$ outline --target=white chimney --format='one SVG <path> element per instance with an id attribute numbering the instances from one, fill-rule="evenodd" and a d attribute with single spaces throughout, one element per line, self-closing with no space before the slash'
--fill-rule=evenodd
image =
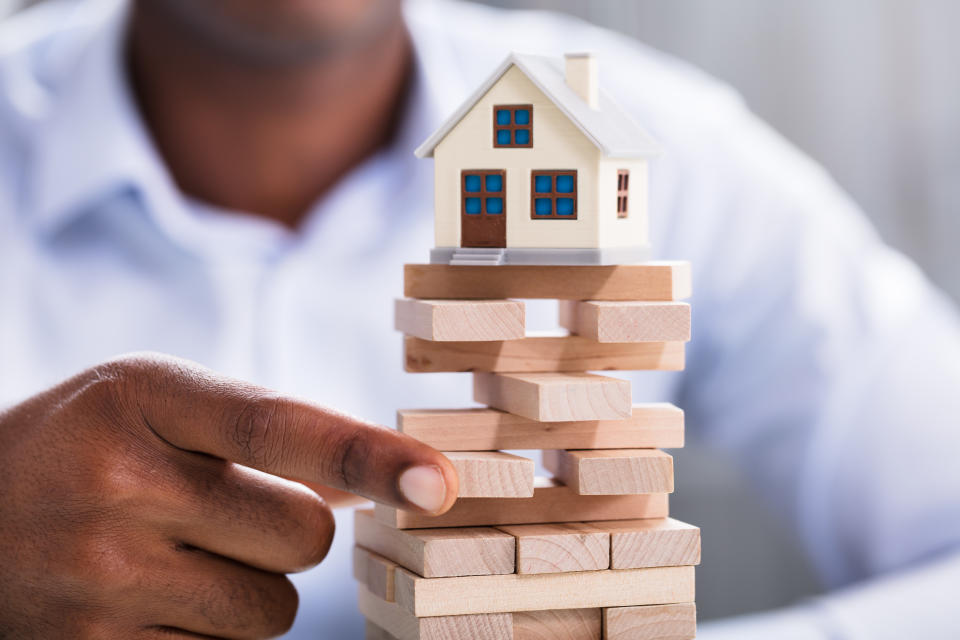
<path id="1" fill-rule="evenodd" d="M 590 52 L 582 52 L 578 53 L 565 53 L 565 82 L 571 88 L 593 109 L 599 108 L 599 94 L 598 63 L 595 55 Z"/>

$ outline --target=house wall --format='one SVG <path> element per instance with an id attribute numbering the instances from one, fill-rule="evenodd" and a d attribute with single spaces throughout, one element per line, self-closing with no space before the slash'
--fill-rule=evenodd
<path id="1" fill-rule="evenodd" d="M 643 159 L 616 159 L 604 158 L 599 162 L 598 181 L 599 222 L 598 235 L 600 247 L 643 246 L 648 244 L 648 168 L 647 161 Z M 628 183 L 628 217 L 624 218 L 617 218 L 617 174 L 620 169 L 630 170 L 630 177 Z"/>
<path id="2" fill-rule="evenodd" d="M 460 174 L 462 169 L 504 169 L 506 173 L 507 246 L 533 248 L 568 247 L 576 248 L 597 247 L 600 239 L 597 220 L 598 198 L 596 183 L 601 153 L 562 112 L 516 67 L 511 67 L 501 78 L 474 106 L 434 150 L 435 172 L 435 239 L 437 247 L 460 247 Z M 535 169 L 576 169 L 578 173 L 577 220 L 531 220 L 530 201 L 531 195 L 530 172 Z M 493 147 L 493 104 L 529 103 L 533 105 L 533 148 L 514 149 Z M 611 214 L 615 218 L 615 201 Z"/>

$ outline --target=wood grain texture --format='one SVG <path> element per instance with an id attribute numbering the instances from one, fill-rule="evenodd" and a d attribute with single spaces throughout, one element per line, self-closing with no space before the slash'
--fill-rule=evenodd
<path id="1" fill-rule="evenodd" d="M 584 608 L 689 602 L 694 600 L 694 567 L 659 567 L 658 568 L 537 574 L 440 578 L 422 578 L 401 568 L 396 572 L 396 601 L 400 607 L 419 617 L 557 609 Z"/>
<path id="2" fill-rule="evenodd" d="M 669 454 L 655 449 L 613 449 L 609 450 L 548 450 L 543 452 L 543 466 L 562 482 L 580 495 L 615 495 L 674 492 L 673 458 Z"/>
<path id="3" fill-rule="evenodd" d="M 701 541 L 699 528 L 671 518 L 643 519 L 621 521 L 589 523 L 610 533 L 611 539 L 611 569 L 621 569 L 666 566 L 698 565 L 701 558 Z"/>
<path id="4" fill-rule="evenodd" d="M 417 617 L 395 603 L 388 602 L 372 594 L 362 586 L 359 586 L 357 595 L 358 607 L 363 616 L 377 626 L 386 630 L 398 640 L 453 640 L 463 638 L 474 640 L 513 640 L 513 621 L 511 613 L 496 613 L 492 614 L 427 617 Z"/>
<path id="5" fill-rule="evenodd" d="M 444 454 L 450 460 L 457 472 L 459 479 L 458 497 L 465 498 L 497 497 L 504 498 L 528 498 L 533 496 L 535 473 L 535 464 L 533 460 L 516 455 L 495 451 L 451 451 Z"/>
<path id="6" fill-rule="evenodd" d="M 531 336 L 516 340 L 489 342 L 434 342 L 408 336 L 404 338 L 404 354 L 405 370 L 413 373 L 481 371 L 496 372 L 600 371 L 668 370 L 675 372 L 685 367 L 685 344 L 681 342 L 603 343 L 579 336 Z"/>
<path id="7" fill-rule="evenodd" d="M 354 546 L 353 551 L 353 573 L 355 580 L 366 587 L 373 594 L 390 602 L 394 602 L 395 571 L 397 564 L 381 556 L 359 546 Z"/>
<path id="8" fill-rule="evenodd" d="M 523 338 L 525 333 L 525 322 L 524 303 L 520 301 L 502 300 L 419 300 L 409 298 L 395 300 L 395 328 L 405 334 L 432 341 L 486 341 L 509 340 Z"/>
<path id="9" fill-rule="evenodd" d="M 354 516 L 354 535 L 357 544 L 371 550 L 424 577 L 442 577 L 499 574 L 508 574 L 515 572 L 516 542 L 514 536 L 490 527 L 474 527 L 404 530 L 385 525 L 374 518 L 372 510 L 357 510 Z"/>
<path id="10" fill-rule="evenodd" d="M 696 608 L 693 602 L 672 604 L 607 608 L 603 609 L 604 640 L 692 640 L 696 635 Z"/>
<path id="11" fill-rule="evenodd" d="M 684 412 L 673 405 L 665 403 L 633 404 L 631 417 L 626 419 L 559 422 L 540 422 L 494 409 L 440 409 L 402 410 L 398 412 L 397 422 L 399 430 L 439 450 L 448 451 L 462 450 L 543 449 L 680 448 L 684 443 Z"/>
<path id="12" fill-rule="evenodd" d="M 459 499 L 448 512 L 439 516 L 429 516 L 400 510 L 384 505 L 376 504 L 375 513 L 377 520 L 389 526 L 404 529 L 489 526 L 539 523 L 578 522 L 643 518 L 660 518 L 668 516 L 668 494 L 649 494 L 618 496 L 579 496 L 568 487 L 544 478 L 537 478 L 533 498 L 508 500 L 487 498 Z"/>
<path id="13" fill-rule="evenodd" d="M 514 632 L 514 640 L 602 640 L 602 610 L 594 608 L 574 609 L 518 612 L 513 614 Z"/>
<path id="14" fill-rule="evenodd" d="M 492 268 L 484 266 L 460 266 L 437 264 L 408 264 L 404 266 L 404 296 L 413 298 L 434 299 L 483 299 L 528 298 L 590 300 L 639 300 L 660 301 L 684 299 L 691 295 L 691 271 L 689 262 L 672 261 L 622 265 L 588 266 L 567 266 L 503 265 Z"/>
<path id="15" fill-rule="evenodd" d="M 631 417 L 632 409 L 630 383 L 622 379 L 586 373 L 538 373 L 506 374 L 474 373 L 474 401 L 537 421 L 562 421 L 623 419 Z"/>
<path id="16" fill-rule="evenodd" d="M 691 339 L 691 306 L 684 302 L 610 301 L 559 301 L 559 324 L 570 332 L 596 341 L 608 343 L 663 342 L 685 342 Z"/>
<path id="17" fill-rule="evenodd" d="M 608 569 L 610 565 L 610 537 L 600 526 L 581 523 L 559 523 L 549 524 L 507 525 L 499 529 L 516 537 L 517 553 L 517 573 L 527 574 L 601 570 Z"/>

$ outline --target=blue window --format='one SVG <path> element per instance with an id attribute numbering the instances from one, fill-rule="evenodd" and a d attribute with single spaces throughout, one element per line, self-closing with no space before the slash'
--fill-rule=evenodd
<path id="1" fill-rule="evenodd" d="M 533 110 L 532 105 L 495 105 L 493 109 L 494 147 L 499 148 L 531 148 L 533 144 L 532 128 Z"/>
<path id="2" fill-rule="evenodd" d="M 466 170 L 461 173 L 462 209 L 464 214 L 474 216 L 493 215 L 500 216 L 505 213 L 505 185 L 504 178 L 505 174 L 503 170 Z"/>
<path id="3" fill-rule="evenodd" d="M 577 219 L 577 170 L 539 170 L 531 172 L 532 206 L 531 217 L 535 219 L 562 219 L 573 220 Z"/>

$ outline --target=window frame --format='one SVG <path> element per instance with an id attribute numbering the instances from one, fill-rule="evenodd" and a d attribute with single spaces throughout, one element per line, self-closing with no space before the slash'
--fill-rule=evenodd
<path id="1" fill-rule="evenodd" d="M 485 216 L 495 216 L 499 218 L 505 218 L 507 205 L 506 198 L 506 171 L 502 169 L 462 169 L 461 174 L 461 215 L 475 216 L 479 218 Z M 481 183 L 479 191 L 466 191 L 466 180 L 469 174 L 479 174 Z M 490 175 L 499 175 L 501 179 L 501 191 L 487 191 L 486 178 Z M 490 196 L 502 199 L 502 208 L 500 213 L 491 213 L 487 211 L 487 200 Z M 479 213 L 471 214 L 466 212 L 466 199 L 474 197 L 480 199 L 481 207 Z"/>
<path id="2" fill-rule="evenodd" d="M 492 139 L 494 148 L 533 148 L 533 124 L 534 116 L 532 104 L 510 104 L 508 105 L 493 105 L 492 117 L 493 127 L 493 134 Z M 519 125 L 515 123 L 515 115 L 517 110 L 528 110 L 529 114 L 529 122 L 524 125 Z M 519 130 L 526 130 L 530 136 L 527 144 L 515 144 L 515 132 Z M 510 123 L 506 125 L 497 124 L 497 112 L 501 110 L 506 110 L 510 112 Z M 510 142 L 506 144 L 500 144 L 497 140 L 497 134 L 499 130 L 506 130 L 510 132 Z"/>
<path id="3" fill-rule="evenodd" d="M 530 200 L 530 216 L 532 220 L 578 220 L 578 171 L 574 169 L 561 169 L 559 170 L 531 170 L 530 189 L 531 193 Z M 561 215 L 557 213 L 557 198 L 573 198 L 573 215 Z M 573 176 L 573 190 L 569 193 L 556 191 L 556 180 L 558 176 Z M 551 202 L 551 215 L 540 215 L 536 213 L 536 202 L 537 198 L 549 198 Z M 551 176 L 551 191 L 548 193 L 536 191 L 536 180 L 537 176 Z"/>
<path id="4" fill-rule="evenodd" d="M 629 183 L 630 173 L 629 169 L 617 169 L 617 219 L 625 219 L 629 217 Z"/>

